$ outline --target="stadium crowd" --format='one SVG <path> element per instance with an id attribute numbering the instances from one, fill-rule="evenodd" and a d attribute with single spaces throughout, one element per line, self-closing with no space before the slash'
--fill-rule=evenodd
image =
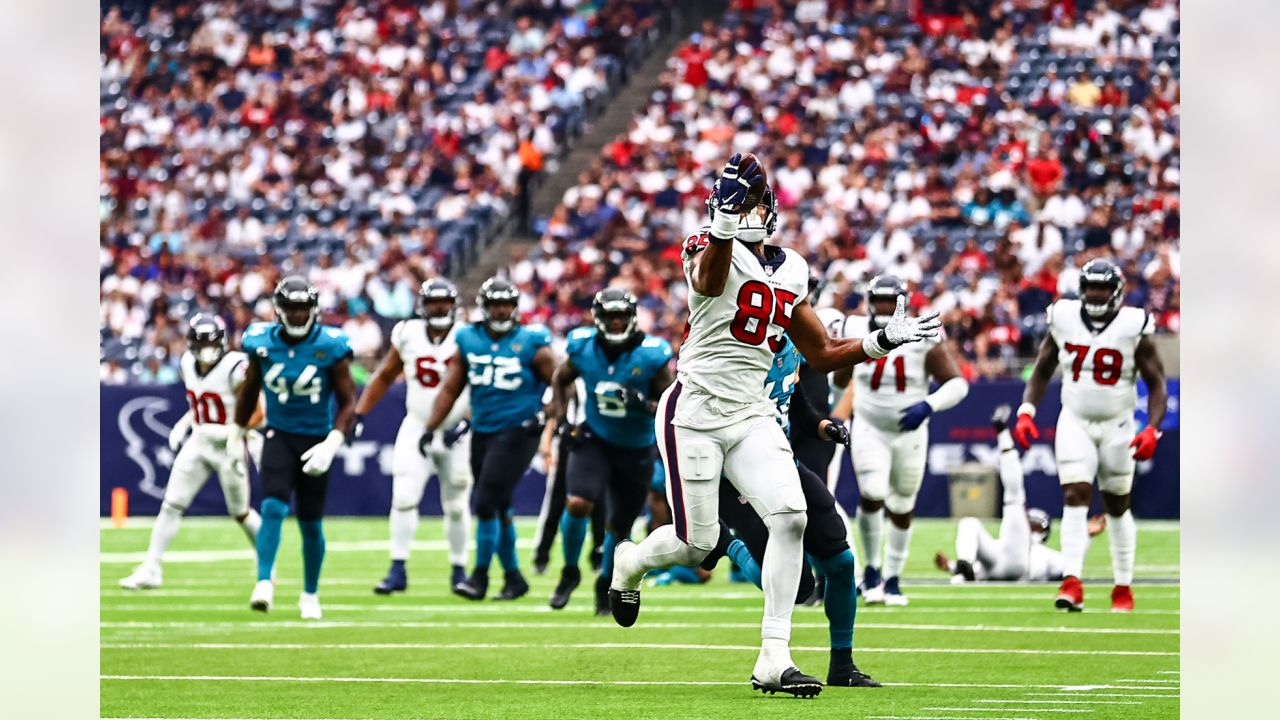
<path id="1" fill-rule="evenodd" d="M 562 333 L 581 320 L 597 290 L 617 277 L 643 300 L 642 327 L 680 341 L 688 291 L 678 261 L 682 237 L 705 221 L 704 199 L 724 159 L 736 151 L 755 151 L 766 164 L 782 210 L 776 240 L 805 254 L 826 282 L 819 303 L 855 311 L 864 282 L 877 273 L 890 272 L 910 281 L 913 307 L 943 311 L 948 337 L 970 381 L 1020 372 L 1046 330 L 1044 311 L 1055 297 L 1076 291 L 1079 268 L 1090 258 L 1104 253 L 1118 258 L 1129 280 L 1127 302 L 1155 313 L 1161 333 L 1179 328 L 1179 109 L 1178 12 L 1170 2 L 1099 3 L 967 1 L 939 4 L 961 9 L 954 32 L 933 34 L 906 13 L 879 12 L 889 3 L 810 0 L 788 3 L 738 0 L 723 20 L 693 35 L 672 57 L 651 102 L 564 195 L 562 204 L 538 225 L 540 240 L 533 250 L 514 259 L 508 273 L 526 293 L 524 311 Z"/>
<path id="2" fill-rule="evenodd" d="M 641 327 L 680 341 L 687 289 L 677 260 L 682 236 L 703 222 L 710 181 L 731 152 L 751 149 L 764 159 L 782 208 L 777 241 L 804 253 L 825 280 L 820 302 L 853 311 L 863 282 L 879 271 L 898 274 L 911 282 L 913 307 L 943 310 L 949 339 L 971 380 L 1018 373 L 1045 330 L 1043 311 L 1056 296 L 1074 291 L 1079 266 L 1098 253 L 1117 257 L 1129 280 L 1127 301 L 1155 313 L 1162 333 L 1179 327 L 1179 10 L 1168 0 L 1077 2 L 1069 0 L 962 0 L 918 3 L 955 13 L 944 23 L 928 22 L 894 0 L 734 0 L 725 18 L 693 35 L 671 57 L 650 102 L 577 180 L 551 215 L 534 222 L 540 241 L 514 257 L 507 273 L 524 291 L 524 315 L 561 333 L 584 320 L 595 292 L 618 277 L 642 299 Z M 175 382 L 183 320 L 198 309 L 217 310 L 236 328 L 271 316 L 269 293 L 282 272 L 303 271 L 320 287 L 324 321 L 345 327 L 362 357 L 373 358 L 385 344 L 387 323 L 412 313 L 414 289 L 514 211 L 523 174 L 537 171 L 583 123 L 587 107 L 604 98 L 623 54 L 655 20 L 654 4 L 633 0 L 534 0 L 504 3 L 241 0 L 202 4 L 126 3 L 104 7 L 101 24 L 101 277 L 104 382 Z"/>
<path id="3" fill-rule="evenodd" d="M 383 323 L 410 315 L 420 280 L 447 270 L 519 207 L 525 182 L 558 154 L 618 82 L 628 55 L 645 51 L 666 4 L 631 0 L 519 0 L 499 4 L 464 0 L 236 0 L 198 3 L 128 1 L 103 3 L 100 26 L 100 243 L 103 382 L 175 382 L 185 319 L 198 310 L 217 311 L 241 331 L 253 319 L 271 318 L 269 295 L 280 274 L 302 270 L 321 288 L 325 321 L 346 326 L 362 349 L 381 347 Z"/>

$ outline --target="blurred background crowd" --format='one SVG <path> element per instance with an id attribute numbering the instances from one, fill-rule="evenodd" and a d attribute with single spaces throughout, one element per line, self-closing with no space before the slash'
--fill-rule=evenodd
<path id="1" fill-rule="evenodd" d="M 754 151 L 765 161 L 782 210 L 776 242 L 802 252 L 825 281 L 818 304 L 856 311 L 866 279 L 886 271 L 910 282 L 913 308 L 942 310 L 949 341 L 971 381 L 1019 374 L 1045 331 L 1044 310 L 1056 297 L 1075 293 L 1079 267 L 1092 256 L 1113 256 L 1126 272 L 1128 303 L 1150 310 L 1163 334 L 1179 330 L 1179 13 L 1172 0 L 733 0 L 726 15 L 683 40 L 625 133 L 606 144 L 548 216 L 531 218 L 538 242 L 513 254 L 506 272 L 524 291 L 523 314 L 561 334 L 585 320 L 595 291 L 623 283 L 641 299 L 642 328 L 680 341 L 688 291 L 677 260 L 682 239 L 706 221 L 704 199 L 724 160 L 735 151 Z M 101 275 L 104 382 L 174 382 L 184 319 L 200 308 L 220 312 L 235 329 L 271 316 L 269 294 L 281 273 L 302 272 L 320 287 L 325 321 L 345 328 L 366 364 L 382 352 L 390 324 L 412 313 L 416 285 L 432 274 L 452 275 L 460 257 L 509 218 L 526 213 L 530 178 L 554 170 L 556 157 L 610 98 L 630 60 L 643 56 L 671 3 L 612 0 L 531 0 L 527 2 L 328 2 L 324 0 L 241 0 L 236 2 L 112 4 L 102 12 Z"/>

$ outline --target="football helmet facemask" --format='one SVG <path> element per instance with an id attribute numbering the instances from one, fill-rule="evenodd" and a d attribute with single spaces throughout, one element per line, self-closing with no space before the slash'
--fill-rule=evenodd
<path id="1" fill-rule="evenodd" d="M 1051 518 L 1047 512 L 1038 508 L 1031 508 L 1027 510 L 1027 517 L 1030 525 L 1032 538 L 1034 542 L 1043 543 L 1047 542 L 1051 534 L 1051 526 L 1052 522 Z"/>
<path id="2" fill-rule="evenodd" d="M 607 288 L 597 293 L 592 304 L 592 313 L 593 321 L 600 335 L 606 343 L 613 344 L 625 343 L 635 331 L 637 323 L 636 300 L 629 292 L 620 288 Z M 618 324 L 609 322 L 622 317 L 624 322 L 622 331 L 613 332 L 613 328 Z"/>
<path id="3" fill-rule="evenodd" d="M 1079 286 L 1080 299 L 1085 312 L 1092 319 L 1103 319 L 1115 314 L 1123 304 L 1125 283 L 1123 273 L 1118 266 L 1106 259 L 1096 258 L 1091 260 L 1082 268 Z M 1093 294 L 1095 301 L 1091 303 L 1088 292 L 1091 287 L 1099 290 Z M 1096 301 L 1106 292 L 1106 300 L 1102 302 Z"/>
<path id="4" fill-rule="evenodd" d="M 485 326 L 494 333 L 505 333 L 511 330 L 518 321 L 518 304 L 520 292 L 516 286 L 506 279 L 495 276 L 490 278 L 483 283 L 478 294 L 477 301 L 480 306 Z M 503 319 L 493 318 L 491 304 L 508 303 L 514 306 L 510 315 Z"/>
<path id="5" fill-rule="evenodd" d="M 281 279 L 273 294 L 273 303 L 278 321 L 288 336 L 295 338 L 305 337 L 313 328 L 318 317 L 318 289 L 301 276 L 293 275 Z"/>
<path id="6" fill-rule="evenodd" d="M 188 348 L 199 363 L 207 367 L 212 367 L 224 356 L 228 349 L 227 332 L 225 323 L 219 316 L 207 313 L 198 313 L 190 319 L 187 335 Z"/>
<path id="7" fill-rule="evenodd" d="M 420 288 L 418 302 L 418 314 L 425 320 L 430 328 L 436 330 L 447 330 L 454 324 L 456 315 L 458 293 L 454 284 L 443 278 L 433 278 L 423 283 Z M 448 306 L 441 313 L 440 308 L 441 302 L 447 302 Z M 433 306 L 436 310 L 433 314 Z"/>

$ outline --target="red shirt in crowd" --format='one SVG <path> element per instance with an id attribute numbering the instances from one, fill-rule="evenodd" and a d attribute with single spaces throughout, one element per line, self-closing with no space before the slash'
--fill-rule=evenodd
<path id="1" fill-rule="evenodd" d="M 705 64 L 712 56 L 711 52 L 700 45 L 690 45 L 680 51 L 679 56 L 685 65 L 685 82 L 696 88 L 705 86 L 709 77 Z"/>
<path id="2" fill-rule="evenodd" d="M 1059 160 L 1043 156 L 1038 156 L 1027 163 L 1027 174 L 1033 192 L 1038 195 L 1050 195 L 1056 190 L 1063 178 L 1064 172 L 1062 164 Z"/>

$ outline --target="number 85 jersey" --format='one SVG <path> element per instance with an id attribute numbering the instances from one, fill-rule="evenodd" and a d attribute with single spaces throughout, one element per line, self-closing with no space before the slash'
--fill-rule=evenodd
<path id="1" fill-rule="evenodd" d="M 391 346 L 398 354 L 403 364 L 406 384 L 406 412 L 424 425 L 428 420 L 439 386 L 446 374 L 447 367 L 454 362 L 459 351 L 456 338 L 459 327 L 456 323 L 438 343 L 430 340 L 426 320 L 415 318 L 399 322 L 393 327 L 390 337 Z M 451 428 L 466 417 L 469 410 L 468 391 L 465 387 L 442 427 Z"/>
<path id="2" fill-rule="evenodd" d="M 316 324 L 304 339 L 290 345 L 282 335 L 282 327 L 277 323 L 255 323 L 247 329 L 242 340 L 242 348 L 260 370 L 266 403 L 266 422 L 269 427 L 302 435 L 324 436 L 333 429 L 334 413 L 330 372 L 334 365 L 351 357 L 353 353 L 346 335 L 337 328 Z"/>
<path id="3" fill-rule="evenodd" d="M 1137 403 L 1135 351 L 1140 338 L 1154 331 L 1153 319 L 1142 309 L 1134 307 L 1121 307 L 1115 317 L 1105 325 L 1098 328 L 1086 320 L 1080 300 L 1064 298 L 1049 307 L 1047 317 L 1050 334 L 1058 348 L 1058 357 L 1063 373 L 1062 404 L 1082 419 L 1096 421 L 1111 419 L 1126 413 L 1132 415 Z"/>

